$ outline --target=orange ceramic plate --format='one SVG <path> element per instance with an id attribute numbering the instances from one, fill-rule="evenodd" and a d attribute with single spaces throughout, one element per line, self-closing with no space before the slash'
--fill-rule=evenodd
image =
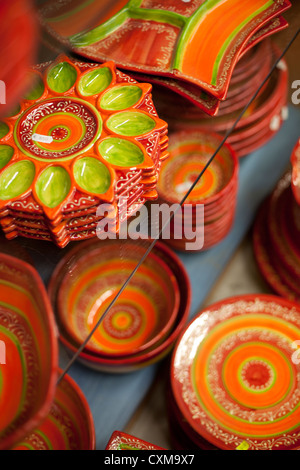
<path id="1" fill-rule="evenodd" d="M 81 2 L 82 15 L 81 24 L 76 22 L 79 13 L 78 9 L 69 9 L 63 13 L 58 7 L 56 13 L 48 14 L 54 8 L 53 1 L 48 2 L 40 10 L 42 21 L 48 32 L 68 45 L 76 52 L 91 59 L 100 61 L 113 60 L 122 68 L 147 73 L 178 78 L 197 85 L 220 100 L 225 98 L 232 73 L 237 61 L 248 42 L 261 28 L 291 6 L 289 0 L 250 0 L 244 1 L 242 9 L 240 0 L 206 0 L 208 1 L 196 0 L 185 5 L 179 0 L 172 0 L 164 4 L 146 0 L 133 0 L 126 2 L 122 1 L 114 3 L 108 11 L 108 20 L 102 7 L 99 11 L 99 17 L 92 14 L 96 2 L 91 2 L 90 11 L 84 8 L 86 2 Z M 73 17 L 75 19 L 76 31 L 70 32 L 64 24 L 67 18 L 70 25 Z"/>
<path id="2" fill-rule="evenodd" d="M 295 360 L 295 342 L 300 340 L 300 308 L 298 304 L 270 295 L 254 295 L 230 298 L 212 305 L 198 315 L 188 326 L 178 342 L 173 355 L 171 373 L 172 391 L 180 411 L 194 431 L 218 448 L 233 450 L 245 440 L 252 450 L 267 449 L 271 450 L 296 449 L 300 445 L 299 373 L 299 360 Z"/>

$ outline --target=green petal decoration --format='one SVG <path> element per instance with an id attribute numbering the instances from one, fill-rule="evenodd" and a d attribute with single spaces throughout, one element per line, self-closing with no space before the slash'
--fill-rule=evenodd
<path id="1" fill-rule="evenodd" d="M 0 200 L 5 200 L 12 199 L 19 196 L 23 194 L 30 188 L 35 176 L 35 166 L 31 161 L 27 160 L 23 160 L 15 163 L 6 168 L 0 175 Z"/>
<path id="2" fill-rule="evenodd" d="M 80 92 L 83 96 L 92 96 L 102 92 L 111 84 L 112 80 L 112 74 L 111 70 L 107 67 L 101 67 L 103 68 L 98 68 L 91 71 L 83 75 L 79 81 L 78 88 Z"/>
<path id="3" fill-rule="evenodd" d="M 91 193 L 96 194 L 102 194 L 106 192 L 109 188 L 111 183 L 111 178 L 110 173 L 106 166 L 101 162 L 95 158 L 91 157 L 85 157 L 76 161 L 74 165 L 74 177 L 79 187 Z"/>
<path id="4" fill-rule="evenodd" d="M 112 116 L 108 119 L 106 123 L 108 128 L 112 131 L 120 135 L 129 136 L 137 136 L 151 132 L 156 126 L 155 120 L 150 117 L 150 116 L 140 112 L 127 111 Z"/>
<path id="5" fill-rule="evenodd" d="M 9 162 L 11 159 L 14 153 L 14 148 L 8 145 L 0 145 L 0 169 L 4 168 Z"/>
<path id="6" fill-rule="evenodd" d="M 101 155 L 105 160 L 114 165 L 127 168 L 134 167 L 143 163 L 144 159 L 144 155 L 141 149 L 135 144 L 129 141 L 124 139 L 116 138 L 112 137 L 104 140 L 99 144 L 98 148 Z"/>
<path id="7" fill-rule="evenodd" d="M 9 132 L 9 126 L 4 122 L 0 122 L 0 139 L 1 139 L 6 136 Z"/>
<path id="8" fill-rule="evenodd" d="M 142 90 L 140 87 L 133 85 L 123 86 L 115 87 L 107 91 L 102 97 L 100 101 L 100 106 L 105 110 L 113 111 L 117 111 L 125 109 L 134 106 L 140 99 L 142 95 Z"/>
<path id="9" fill-rule="evenodd" d="M 71 188 L 71 181 L 70 177 L 68 173 L 63 167 L 57 166 L 52 166 L 47 168 L 42 172 L 37 181 L 35 189 L 38 196 L 41 202 L 46 206 L 50 208 L 54 208 L 58 206 L 67 196 Z"/>
<path id="10" fill-rule="evenodd" d="M 45 63 L 30 69 L 26 78 L 29 86 L 17 109 L 0 120 L 0 211 L 2 215 L 0 223 L 6 237 L 11 240 L 19 236 L 54 242 L 58 247 L 65 248 L 69 242 L 93 238 L 99 235 L 97 208 L 106 203 L 111 205 L 110 214 L 116 218 L 115 223 L 108 228 L 117 234 L 121 222 L 125 220 L 147 200 L 153 200 L 157 195 L 155 185 L 161 162 L 167 157 L 167 124 L 157 116 L 152 99 L 151 84 L 138 82 L 121 70 L 117 70 L 114 62 L 90 63 L 61 54 L 51 64 Z M 129 204 L 120 204 L 121 194 Z"/>
<path id="11" fill-rule="evenodd" d="M 54 91 L 58 93 L 63 93 L 69 90 L 74 84 L 77 78 L 77 71 L 72 65 L 67 62 L 62 62 L 56 65 L 55 65 L 48 71 L 47 82 L 48 86 Z"/>
<path id="12" fill-rule="evenodd" d="M 32 73 L 31 74 L 31 81 L 32 85 L 30 89 L 26 95 L 25 94 L 25 99 L 30 100 L 36 100 L 40 98 L 43 94 L 45 89 L 43 81 L 39 75 Z"/>

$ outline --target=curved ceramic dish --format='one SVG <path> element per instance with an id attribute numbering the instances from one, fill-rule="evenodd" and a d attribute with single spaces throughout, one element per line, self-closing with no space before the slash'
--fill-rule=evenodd
<path id="1" fill-rule="evenodd" d="M 287 117 L 287 109 L 286 107 L 288 91 L 288 71 L 286 62 L 283 59 L 271 78 L 244 115 L 227 141 L 235 151 L 238 157 L 242 157 L 262 146 L 272 137 L 278 132 L 282 124 Z M 212 120 L 207 119 L 205 114 L 200 112 L 195 106 L 192 110 L 190 107 L 180 113 L 180 119 L 177 118 L 175 112 L 172 113 L 171 108 L 162 107 L 160 102 L 159 111 L 161 116 L 168 120 L 170 132 L 175 132 L 184 130 L 191 131 L 191 130 L 203 132 L 210 131 L 216 132 L 221 135 L 225 135 L 226 131 L 232 126 L 246 103 L 241 103 L 241 107 L 231 112 L 232 106 L 223 109 L 223 104 L 226 104 L 227 99 L 220 107 L 218 115 Z M 278 58 L 279 52 L 273 43 L 272 48 L 274 51 L 274 59 Z M 247 132 L 250 132 L 252 138 L 257 137 L 256 141 L 247 141 Z M 263 126 L 265 132 L 259 136 L 258 133 L 262 131 Z M 264 66 L 258 64 L 259 70 Z"/>
<path id="2" fill-rule="evenodd" d="M 36 429 L 21 442 L 12 449 L 15 450 L 95 450 L 95 432 L 93 418 L 87 401 L 81 390 L 74 380 L 69 375 L 65 375 L 57 386 L 55 396 L 49 414 L 39 427 Z M 60 369 L 59 374 L 63 373 Z"/>
<path id="3" fill-rule="evenodd" d="M 127 2 L 121 0 L 117 5 L 109 6 L 105 4 L 98 8 L 96 2 L 89 6 L 89 10 L 82 4 L 80 9 L 64 7 L 64 15 L 60 8 L 55 6 L 53 1 L 43 6 L 40 12 L 43 24 L 50 33 L 69 46 L 80 55 L 102 62 L 108 59 L 114 60 L 121 68 L 158 75 L 175 77 L 197 85 L 220 100 L 225 98 L 232 73 L 238 59 L 250 39 L 264 26 L 291 6 L 290 2 L 285 0 L 248 0 L 243 2 L 243 9 L 238 0 L 214 1 L 216 0 L 185 2 L 175 0 L 163 5 L 154 1 L 142 0 L 131 0 Z"/>
<path id="4" fill-rule="evenodd" d="M 251 450 L 267 449 L 271 450 L 298 449 L 300 440 L 299 417 L 299 360 L 294 360 L 298 353 L 295 346 L 300 337 L 300 309 L 299 305 L 276 296 L 255 294 L 231 298 L 212 305 L 197 315 L 185 330 L 178 341 L 172 357 L 171 376 L 172 391 L 181 413 L 195 432 L 215 446 L 222 449 L 233 450 L 245 440 Z"/>
<path id="5" fill-rule="evenodd" d="M 176 339 L 182 330 L 188 318 L 191 299 L 191 288 L 189 279 L 184 267 L 180 260 L 170 249 L 160 242 L 156 242 L 154 247 L 152 253 L 161 259 L 169 267 L 176 279 L 179 287 L 180 296 L 177 317 L 173 327 L 169 334 L 162 343 L 147 351 L 128 357 L 112 357 L 93 354 L 85 348 L 78 356 L 78 360 L 87 367 L 104 372 L 115 373 L 125 373 L 136 370 L 162 360 L 166 355 L 170 353 Z M 57 312 L 57 297 L 61 283 L 68 270 L 69 263 L 72 262 L 72 257 L 76 258 L 93 251 L 95 246 L 95 239 L 83 242 L 72 250 L 72 256 L 67 254 L 59 263 L 53 273 L 48 288 L 48 293 L 55 312 Z M 68 334 L 64 329 L 62 324 L 58 323 L 61 342 L 72 355 L 78 351 L 78 345 Z M 120 242 L 123 246 L 125 252 L 127 242 Z M 146 246 L 149 242 L 144 241 L 142 245 Z"/>
<path id="6" fill-rule="evenodd" d="M 151 252 L 133 277 L 129 284 L 109 311 L 88 343 L 86 349 L 96 354 L 120 357 L 134 355 L 141 353 L 160 344 L 171 330 L 178 314 L 179 300 L 179 288 L 176 278 L 166 264 Z M 68 264 L 68 272 L 64 277 L 57 293 L 57 314 L 64 329 L 79 345 L 87 338 L 127 279 L 135 268 L 145 251 L 132 243 L 127 243 L 124 248 L 117 242 L 98 241 L 88 253 L 76 254 Z"/>
<path id="7" fill-rule="evenodd" d="M 35 269 L 28 264 L 14 257 L 0 253 L 0 347 L 1 351 L 0 370 L 0 401 L 1 405 L 0 428 L 0 449 L 9 449 L 39 425 L 48 413 L 54 396 L 57 377 L 58 351 L 56 326 L 52 309 L 43 284 Z"/>

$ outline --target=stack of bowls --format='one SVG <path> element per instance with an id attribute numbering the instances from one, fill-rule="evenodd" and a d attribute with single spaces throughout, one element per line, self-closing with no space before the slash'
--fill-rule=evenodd
<path id="1" fill-rule="evenodd" d="M 131 241 L 117 240 L 89 240 L 71 250 L 59 263 L 52 276 L 49 286 L 49 294 L 56 316 L 62 343 L 74 355 L 98 323 L 98 326 L 79 356 L 79 360 L 87 366 L 98 370 L 112 372 L 125 372 L 137 369 L 159 360 L 170 351 L 188 316 L 190 301 L 190 287 L 187 275 L 180 261 L 170 250 L 158 243 L 147 257 L 118 299 L 100 322 L 101 317 L 145 252 L 146 248 Z"/>
<path id="2" fill-rule="evenodd" d="M 245 449 L 252 450 L 292 450 L 300 448 L 299 391 L 300 371 L 299 350 L 295 350 L 300 339 L 300 307 L 295 303 L 276 296 L 254 294 L 226 299 L 208 307 L 197 315 L 184 330 L 177 342 L 173 352 L 170 373 L 168 406 L 170 421 L 170 430 L 174 438 L 172 447 L 177 450 L 203 449 L 208 450 L 218 449 L 227 450 Z"/>
<path id="3" fill-rule="evenodd" d="M 162 235 L 163 240 L 175 249 L 183 251 L 207 249 L 217 244 L 229 233 L 234 219 L 238 186 L 238 160 L 233 150 L 228 144 L 224 144 L 218 152 L 192 191 L 174 217 L 170 224 L 169 230 L 170 234 L 164 231 Z M 162 166 L 157 188 L 159 197 L 158 202 L 162 204 L 166 204 L 170 207 L 181 202 L 183 198 L 221 143 L 223 139 L 217 134 L 194 131 L 185 131 L 172 134 L 169 145 L 170 158 Z"/>

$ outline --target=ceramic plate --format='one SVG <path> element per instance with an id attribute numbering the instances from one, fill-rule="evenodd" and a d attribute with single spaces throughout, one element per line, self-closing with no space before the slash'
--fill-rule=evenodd
<path id="1" fill-rule="evenodd" d="M 22 102 L 20 109 L 14 117 L 4 118 L 0 124 L 0 206 L 2 214 L 11 209 L 44 217 L 55 225 L 70 212 L 81 210 L 107 202 L 115 205 L 118 198 L 139 174 L 145 185 L 144 199 L 154 197 L 155 192 L 151 193 L 157 180 L 161 159 L 167 158 L 167 124 L 158 118 L 151 97 L 151 85 L 139 83 L 116 69 L 112 63 L 102 65 L 79 62 L 60 55 L 55 62 L 38 66 L 31 72 L 35 86 Z"/>
<path id="2" fill-rule="evenodd" d="M 107 4 L 97 8 L 96 2 L 92 2 L 88 9 L 82 4 L 80 9 L 56 6 L 53 1 L 45 3 L 40 12 L 43 23 L 47 30 L 77 53 L 96 61 L 114 60 L 121 68 L 158 75 L 175 77 L 197 85 L 220 100 L 225 98 L 232 73 L 240 55 L 249 40 L 264 26 L 291 6 L 290 2 L 285 0 L 246 0 L 241 10 L 238 0 L 214 1 L 205 2 L 196 0 L 185 5 L 179 0 L 168 1 L 165 6 L 154 1 L 144 0 L 132 0 L 128 2 L 122 1 L 109 7 Z"/>
<path id="3" fill-rule="evenodd" d="M 171 376 L 173 393 L 181 413 L 195 432 L 220 449 L 234 450 L 245 440 L 251 450 L 284 450 L 298 449 L 300 441 L 299 411 L 299 361 L 295 359 L 295 342 L 300 340 L 300 308 L 298 304 L 270 295 L 258 295 L 254 294 L 227 299 L 212 305 L 198 315 L 189 325 L 177 343 L 172 359 Z"/>

